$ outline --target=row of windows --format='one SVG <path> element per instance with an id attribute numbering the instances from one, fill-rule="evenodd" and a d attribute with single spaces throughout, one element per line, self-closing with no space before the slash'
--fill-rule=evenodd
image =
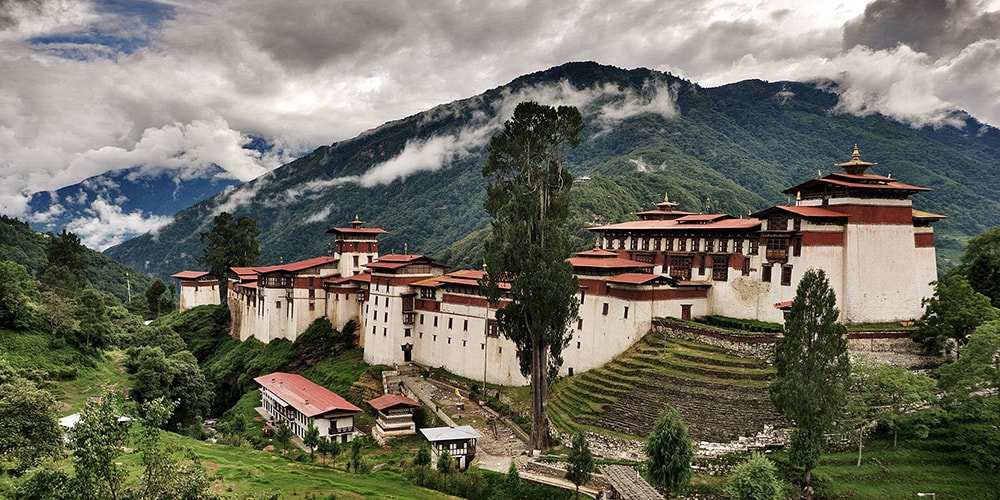
<path id="1" fill-rule="evenodd" d="M 781 271 L 780 284 L 783 286 L 791 286 L 792 274 L 793 265 L 784 265 L 779 267 Z M 772 282 L 772 264 L 765 264 L 762 266 L 761 281 L 766 282 Z"/>
<path id="2" fill-rule="evenodd" d="M 667 237 L 634 237 L 619 236 L 604 239 L 604 248 L 611 250 L 676 251 L 689 251 L 688 246 L 692 252 L 717 252 L 728 253 L 731 246 L 733 253 L 743 253 L 746 238 L 704 238 L 696 237 L 692 238 L 684 237 L 679 238 Z M 750 238 L 748 246 L 750 254 L 757 254 L 759 241 L 755 238 Z"/>

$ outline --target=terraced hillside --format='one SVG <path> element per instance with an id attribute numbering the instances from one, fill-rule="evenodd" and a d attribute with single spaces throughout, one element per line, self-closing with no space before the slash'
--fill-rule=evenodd
<path id="1" fill-rule="evenodd" d="M 728 442 L 740 436 L 750 436 L 762 430 L 765 424 L 779 424 L 781 420 L 769 399 L 767 387 L 774 376 L 774 369 L 759 361 L 730 355 L 724 349 L 691 341 L 668 339 L 649 334 L 629 350 L 601 368 L 559 381 L 553 388 L 549 403 L 550 417 L 562 431 L 585 430 L 646 438 L 661 411 L 667 404 L 677 408 L 693 439 L 701 441 Z"/>

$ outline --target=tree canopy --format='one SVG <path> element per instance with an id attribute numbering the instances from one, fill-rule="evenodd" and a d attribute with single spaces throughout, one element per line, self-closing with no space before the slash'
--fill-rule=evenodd
<path id="1" fill-rule="evenodd" d="M 694 456 L 694 450 L 687 433 L 687 428 L 680 418 L 675 408 L 667 408 L 660 416 L 649 436 L 645 448 L 647 458 L 646 463 L 647 475 L 651 482 L 666 490 L 671 494 L 680 494 L 686 489 L 690 482 L 692 477 L 691 463 Z"/>
<path id="2" fill-rule="evenodd" d="M 993 227 L 969 240 L 960 262 L 959 271 L 966 279 L 975 291 L 988 297 L 994 307 L 1000 308 L 1000 227 Z"/>
<path id="3" fill-rule="evenodd" d="M 998 318 L 998 310 L 991 305 L 989 298 L 975 290 L 964 277 L 957 273 L 950 273 L 941 280 L 933 282 L 934 295 L 923 300 L 925 311 L 919 322 L 918 330 L 913 334 L 913 339 L 921 344 L 925 352 L 937 355 L 943 351 L 951 352 L 952 342 L 960 346 L 966 343 L 968 335 L 984 322 Z"/>
<path id="4" fill-rule="evenodd" d="M 260 233 L 255 220 L 247 216 L 242 216 L 235 218 L 229 212 L 223 212 L 214 217 L 211 231 L 199 233 L 201 243 L 206 245 L 202 255 L 197 261 L 201 264 L 209 266 L 209 273 L 220 279 L 220 296 L 222 305 L 226 304 L 226 274 L 229 268 L 234 266 L 245 267 L 257 265 L 260 257 L 260 249 L 257 239 Z"/>
<path id="5" fill-rule="evenodd" d="M 487 296 L 495 303 L 506 292 L 499 287 L 501 283 L 509 284 L 510 303 L 495 312 L 500 331 L 515 344 L 522 374 L 531 377 L 531 449 L 547 448 L 549 443 L 546 401 L 548 380 L 562 364 L 562 349 L 569 343 L 568 325 L 577 316 L 578 306 L 575 294 L 579 285 L 567 260 L 571 248 L 566 223 L 573 176 L 564 166 L 566 150 L 579 144 L 583 121 L 577 108 L 562 106 L 555 108 L 532 102 L 522 102 L 515 109 L 512 118 L 505 122 L 503 131 L 490 140 L 488 160 L 482 174 L 492 179 L 487 188 L 486 210 L 493 217 L 492 232 L 485 243 L 488 274 L 484 279 Z"/>
<path id="6" fill-rule="evenodd" d="M 567 471 L 565 477 L 573 483 L 576 487 L 576 498 L 579 499 L 579 486 L 589 481 L 592 473 L 596 467 L 593 456 L 590 450 L 585 434 L 579 432 L 574 435 L 572 442 L 572 447 L 567 458 Z"/>
<path id="7" fill-rule="evenodd" d="M 823 270 L 810 269 L 803 275 L 785 323 L 785 335 L 777 343 L 775 349 L 776 378 L 770 387 L 770 396 L 778 412 L 793 421 L 796 427 L 791 436 L 790 455 L 792 462 L 804 469 L 804 480 L 807 486 L 811 481 L 811 471 L 816 466 L 825 444 L 825 434 L 839 416 L 845 401 L 846 385 L 850 369 L 844 326 L 838 323 L 839 311 L 836 307 L 836 297 Z"/>

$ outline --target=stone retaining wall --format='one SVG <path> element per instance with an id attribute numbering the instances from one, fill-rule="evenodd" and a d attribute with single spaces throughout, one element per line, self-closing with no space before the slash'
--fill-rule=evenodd
<path id="1" fill-rule="evenodd" d="M 759 360 L 769 363 L 773 363 L 774 355 L 774 344 L 780 335 L 772 333 L 759 333 L 728 330 L 706 325 L 695 325 L 666 318 L 658 318 L 654 321 L 653 332 L 671 338 L 695 341 L 725 349 L 741 356 Z"/>

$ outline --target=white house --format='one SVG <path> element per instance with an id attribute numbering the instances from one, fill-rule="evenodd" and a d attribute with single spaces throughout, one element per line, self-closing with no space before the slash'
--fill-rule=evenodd
<path id="1" fill-rule="evenodd" d="M 455 461 L 457 470 L 466 470 L 475 458 L 477 439 L 484 437 L 471 426 L 426 428 L 419 430 L 431 444 L 432 456 L 436 462 L 442 453 L 446 450 Z"/>
<path id="2" fill-rule="evenodd" d="M 269 425 L 275 427 L 285 422 L 297 437 L 304 438 L 310 423 L 318 429 L 320 438 L 342 443 L 351 442 L 356 435 L 354 424 L 354 416 L 362 410 L 335 393 L 297 374 L 276 372 L 253 379 L 261 386 L 261 401 L 262 405 L 260 409 L 268 420 Z"/>

